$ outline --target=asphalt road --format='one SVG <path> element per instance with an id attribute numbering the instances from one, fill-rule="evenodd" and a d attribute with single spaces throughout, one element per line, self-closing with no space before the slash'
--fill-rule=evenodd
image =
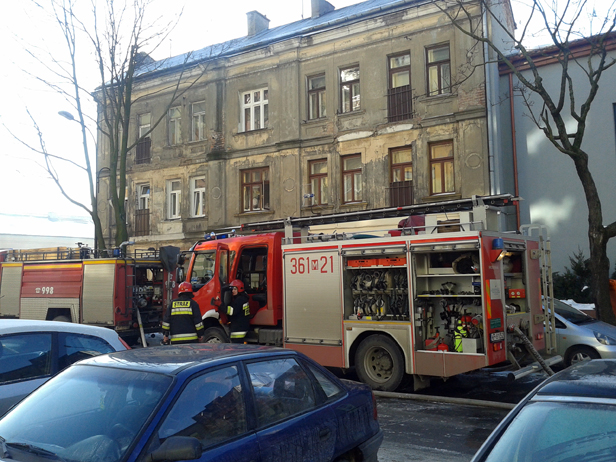
<path id="1" fill-rule="evenodd" d="M 379 452 L 379 462 L 406 462 L 411 461 L 434 462 L 468 462 L 491 432 L 507 413 L 508 410 L 465 405 L 458 405 L 378 397 L 377 402 L 379 421 L 384 432 L 384 440 Z"/>

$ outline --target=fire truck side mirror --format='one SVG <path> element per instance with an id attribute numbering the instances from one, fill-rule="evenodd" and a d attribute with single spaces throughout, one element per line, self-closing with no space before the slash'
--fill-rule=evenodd
<path id="1" fill-rule="evenodd" d="M 184 268 L 180 266 L 180 267 L 177 268 L 176 275 L 176 279 L 177 283 L 179 283 L 184 282 L 185 278 L 185 273 Z"/>
<path id="2" fill-rule="evenodd" d="M 178 266 L 182 266 L 185 263 L 186 259 L 184 254 L 183 253 L 179 253 L 177 257 L 177 264 Z"/>

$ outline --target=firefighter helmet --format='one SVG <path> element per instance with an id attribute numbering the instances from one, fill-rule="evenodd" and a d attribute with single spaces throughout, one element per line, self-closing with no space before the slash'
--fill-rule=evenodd
<path id="1" fill-rule="evenodd" d="M 230 287 L 234 287 L 238 289 L 238 292 L 243 292 L 244 290 L 244 286 L 243 282 L 237 279 L 235 280 L 234 280 L 230 283 Z"/>
<path id="2" fill-rule="evenodd" d="M 179 294 L 184 293 L 191 293 L 192 295 L 193 289 L 192 284 L 189 282 L 183 282 L 179 285 L 178 292 Z"/>

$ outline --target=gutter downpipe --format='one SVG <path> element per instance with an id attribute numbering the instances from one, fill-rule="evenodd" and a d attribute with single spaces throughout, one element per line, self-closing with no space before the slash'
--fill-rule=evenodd
<path id="1" fill-rule="evenodd" d="M 517 147 L 516 132 L 514 103 L 513 84 L 513 73 L 509 72 L 509 88 L 510 110 L 512 141 L 512 158 L 513 164 L 514 186 L 514 193 L 515 197 L 519 197 L 518 169 L 517 154 Z M 520 206 L 519 201 L 515 201 L 514 203 L 516 211 L 516 229 L 519 229 L 521 224 L 520 219 Z"/>
<path id="2" fill-rule="evenodd" d="M 484 58 L 485 68 L 486 90 L 486 104 L 488 123 L 488 144 L 489 166 L 490 196 L 496 194 L 497 189 L 495 186 L 495 170 L 494 139 L 494 135 L 492 132 L 494 131 L 493 110 L 491 105 L 492 101 L 492 96 L 491 71 L 488 63 L 489 59 L 489 45 L 484 42 Z M 484 37 L 488 38 L 488 30 L 487 9 L 485 5 L 483 5 L 482 20 L 483 31 Z"/>

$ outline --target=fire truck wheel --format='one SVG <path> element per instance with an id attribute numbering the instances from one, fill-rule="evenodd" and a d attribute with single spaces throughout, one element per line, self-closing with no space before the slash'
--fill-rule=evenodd
<path id="1" fill-rule="evenodd" d="M 389 337 L 382 335 L 371 335 L 363 340 L 357 350 L 355 357 L 355 363 L 357 374 L 361 381 L 369 385 L 375 390 L 388 391 L 395 391 L 401 383 L 404 377 L 404 361 L 402 353 L 396 343 Z"/>
<path id="2" fill-rule="evenodd" d="M 229 340 L 226 334 L 220 328 L 214 327 L 206 328 L 203 335 L 203 343 L 229 343 Z"/>
<path id="3" fill-rule="evenodd" d="M 71 322 L 71 319 L 69 317 L 65 316 L 57 316 L 52 320 L 54 321 L 67 322 Z"/>

